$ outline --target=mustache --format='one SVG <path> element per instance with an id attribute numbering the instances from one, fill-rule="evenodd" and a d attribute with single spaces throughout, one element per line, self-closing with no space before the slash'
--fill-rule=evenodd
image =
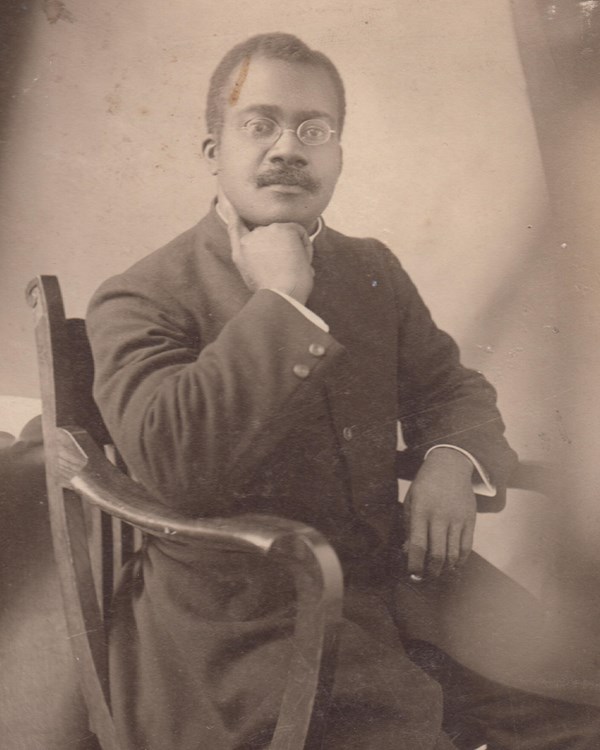
<path id="1" fill-rule="evenodd" d="M 300 168 L 288 166 L 283 168 L 274 168 L 266 170 L 257 176 L 256 183 L 258 187 L 264 187 L 275 184 L 299 186 L 311 193 L 317 192 L 320 187 L 320 182 L 314 179 Z"/>

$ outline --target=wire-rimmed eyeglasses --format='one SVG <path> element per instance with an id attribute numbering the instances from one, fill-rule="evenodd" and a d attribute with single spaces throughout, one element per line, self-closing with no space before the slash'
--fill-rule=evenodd
<path id="1" fill-rule="evenodd" d="M 287 131 L 295 133 L 300 142 L 308 146 L 317 146 L 326 144 L 335 132 L 326 121 L 319 119 L 310 119 L 303 122 L 295 129 L 282 127 L 275 121 L 265 117 L 256 117 L 247 121 L 241 128 L 252 140 L 265 145 L 272 145 Z"/>

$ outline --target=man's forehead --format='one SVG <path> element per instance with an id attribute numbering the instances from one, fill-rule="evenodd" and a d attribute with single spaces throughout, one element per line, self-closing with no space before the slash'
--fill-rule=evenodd
<path id="1" fill-rule="evenodd" d="M 236 110 L 240 117 L 251 116 L 267 117 L 271 119 L 278 120 L 289 114 L 281 107 L 275 104 L 251 104 Z M 293 113 L 294 117 L 302 121 L 314 119 L 333 119 L 331 111 L 319 109 L 303 109 L 297 108 Z"/>
<path id="2" fill-rule="evenodd" d="M 324 117 L 335 120 L 338 116 L 339 104 L 336 90 L 328 71 L 314 64 L 276 59 L 260 56 L 244 59 L 232 72 L 225 93 L 226 110 L 235 115 L 252 111 L 269 116 L 293 113 L 306 119 L 314 117 Z"/>

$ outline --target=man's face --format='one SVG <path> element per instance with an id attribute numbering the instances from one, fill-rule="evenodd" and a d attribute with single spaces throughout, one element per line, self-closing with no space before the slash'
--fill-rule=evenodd
<path id="1" fill-rule="evenodd" d="M 203 152 L 218 175 L 219 192 L 226 196 L 244 221 L 251 225 L 268 225 L 272 223 L 297 222 L 310 231 L 330 200 L 341 170 L 342 154 L 338 136 L 339 124 L 338 102 L 334 86 L 328 73 L 319 67 L 259 57 L 251 58 L 245 77 L 236 69 L 230 80 L 225 108 L 223 129 L 219 138 L 208 137 Z M 302 122 L 315 118 L 325 121 L 335 132 L 323 145 L 304 145 L 294 132 Z M 255 139 L 243 128 L 251 118 L 267 117 L 286 129 L 274 143 L 263 143 Z"/>

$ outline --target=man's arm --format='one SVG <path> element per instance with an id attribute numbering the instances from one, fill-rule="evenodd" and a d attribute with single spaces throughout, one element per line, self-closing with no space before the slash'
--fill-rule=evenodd
<path id="1" fill-rule="evenodd" d="M 223 195 L 220 206 L 226 211 L 233 261 L 252 295 L 244 307 L 223 328 L 215 340 L 204 346 L 187 309 L 180 309 L 175 295 L 166 298 L 159 282 L 136 284 L 118 277 L 102 286 L 92 301 L 88 315 L 88 329 L 96 366 L 94 394 L 113 438 L 135 475 L 164 501 L 203 514 L 247 511 L 236 491 L 296 425 L 303 423 L 320 396 L 323 379 L 333 367 L 344 348 L 328 334 L 327 327 L 315 323 L 303 306 L 313 285 L 312 247 L 304 229 L 296 224 L 277 224 L 248 231 Z"/>
<path id="2" fill-rule="evenodd" d="M 454 566 L 466 560 L 472 546 L 476 507 L 472 484 L 473 464 L 468 457 L 459 451 L 441 446 L 456 446 L 474 457 L 481 465 L 495 486 L 503 487 L 516 461 L 516 456 L 504 438 L 504 425 L 496 405 L 496 392 L 482 375 L 461 365 L 458 348 L 453 339 L 437 327 L 414 285 L 390 252 L 389 266 L 395 289 L 399 318 L 398 370 L 399 374 L 398 404 L 404 439 L 410 452 L 421 460 L 427 455 L 406 497 L 405 506 L 408 534 L 408 566 L 411 573 L 421 575 L 425 567 L 430 574 L 438 576 L 444 565 Z"/>
<path id="3" fill-rule="evenodd" d="M 174 298 L 157 301 L 155 287 L 118 277 L 102 286 L 90 305 L 87 323 L 95 361 L 95 396 L 111 434 L 132 472 L 163 501 L 199 515 L 224 514 L 249 510 L 235 492 L 262 461 L 303 420 L 322 387 L 322 380 L 335 364 L 343 348 L 333 337 L 321 330 L 275 292 L 264 290 L 256 291 L 238 313 L 226 323 L 217 338 L 206 346 L 198 340 L 199 332 Z"/>

